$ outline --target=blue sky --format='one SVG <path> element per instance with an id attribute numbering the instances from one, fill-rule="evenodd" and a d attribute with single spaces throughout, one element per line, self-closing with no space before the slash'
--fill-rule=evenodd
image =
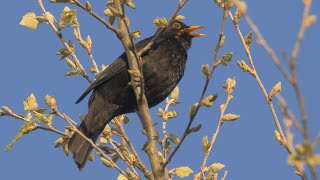
<path id="1" fill-rule="evenodd" d="M 300 179 L 292 173 L 295 169 L 287 164 L 287 153 L 274 138 L 273 133 L 275 128 L 271 114 L 259 88 L 254 80 L 237 67 L 236 60 L 247 59 L 235 30 L 228 19 L 225 32 L 226 37 L 225 46 L 221 49 L 220 55 L 233 50 L 234 56 L 228 67 L 219 67 L 215 73 L 207 94 L 217 92 L 220 96 L 213 107 L 201 109 L 194 124 L 203 124 L 201 131 L 188 137 L 170 164 L 168 169 L 188 165 L 197 173 L 203 159 L 201 139 L 204 135 L 212 136 L 219 118 L 218 106 L 226 100 L 221 86 L 227 77 L 237 77 L 237 84 L 233 99 L 226 112 L 241 114 L 241 118 L 237 121 L 223 125 L 208 163 L 221 162 L 229 172 L 227 179 L 258 179 L 262 180 L 275 179 Z M 4 1 L 0 12 L 1 20 L 1 41 L 0 46 L 1 54 L 0 77 L 1 75 L 0 104 L 8 106 L 17 113 L 23 113 L 23 101 L 31 93 L 35 94 L 41 106 L 45 108 L 44 95 L 49 94 L 55 96 L 60 110 L 76 120 L 79 114 L 85 114 L 87 110 L 86 100 L 79 105 L 73 104 L 89 84 L 81 77 L 66 77 L 62 75 L 70 69 L 54 54 L 63 47 L 48 25 L 43 24 L 35 31 L 19 26 L 20 19 L 26 12 L 33 11 L 39 15 L 40 11 L 35 1 Z M 75 178 L 79 180 L 92 178 L 97 179 L 114 179 L 119 175 L 116 171 L 105 168 L 97 157 L 94 163 L 89 163 L 82 173 L 78 171 L 71 157 L 67 158 L 61 149 L 53 149 L 54 141 L 60 136 L 40 130 L 31 133 L 20 139 L 10 152 L 3 152 L 4 147 L 10 142 L 23 123 L 8 117 L 0 117 L 0 124 L 0 175 L 0 179 L 59 179 Z M 185 75 L 179 85 L 181 104 L 173 108 L 179 112 L 178 118 L 168 122 L 168 131 L 181 136 L 188 121 L 189 106 L 198 100 L 205 80 L 201 73 L 201 64 L 212 63 L 214 46 L 217 40 L 221 21 L 221 10 L 214 5 L 213 1 L 190 1 L 179 14 L 186 16 L 185 22 L 189 25 L 202 25 L 206 27 L 198 32 L 207 34 L 207 37 L 194 39 L 192 47 L 188 52 L 189 56 Z M 303 8 L 301 2 L 285 0 L 255 1 L 248 0 L 248 13 L 259 27 L 269 43 L 279 55 L 282 49 L 291 53 L 300 24 Z M 315 137 L 320 130 L 319 115 L 319 88 L 318 77 L 320 62 L 317 57 L 320 38 L 319 31 L 320 25 L 316 22 L 306 33 L 298 60 L 298 71 L 307 110 L 311 137 Z M 78 14 L 83 35 L 90 35 L 93 41 L 93 53 L 98 64 L 110 64 L 123 51 L 120 43 L 112 33 L 79 9 Z M 152 35 L 156 29 L 152 22 L 155 17 L 170 17 L 176 6 L 176 1 L 168 0 L 150 0 L 142 2 L 135 0 L 137 10 L 127 10 L 131 20 L 131 30 L 141 29 L 141 39 Z M 264 50 L 254 42 L 251 51 L 257 69 L 265 86 L 269 90 L 277 81 L 282 81 L 282 94 L 287 100 L 294 112 L 298 112 L 298 107 L 291 87 L 277 70 Z M 139 151 L 146 140 L 141 134 L 141 125 L 136 115 L 130 113 L 131 123 L 125 128 Z M 46 9 L 58 17 L 64 5 L 51 4 L 45 1 Z M 90 62 L 84 51 L 77 45 L 77 55 L 84 66 L 88 69 Z M 101 13 L 105 6 L 103 1 L 92 3 L 94 10 Z M 157 108 L 153 108 L 151 112 L 159 130 L 161 121 L 156 115 Z M 239 24 L 244 35 L 250 29 L 242 19 Z M 57 117 L 53 124 L 58 128 L 62 128 L 65 122 Z M 319 1 L 314 1 L 311 13 L 320 16 L 315 7 L 319 7 Z M 62 31 L 68 39 L 74 40 L 70 30 Z M 302 136 L 296 135 L 295 142 L 300 142 Z M 141 151 L 142 160 L 147 161 L 146 155 Z M 281 117 L 278 108 L 276 113 Z M 159 107 L 165 107 L 162 102 Z"/>

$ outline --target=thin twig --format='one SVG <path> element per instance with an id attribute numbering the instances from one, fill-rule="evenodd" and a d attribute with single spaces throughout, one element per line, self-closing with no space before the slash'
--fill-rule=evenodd
<path id="1" fill-rule="evenodd" d="M 202 100 L 207 90 L 209 83 L 214 72 L 214 71 L 219 64 L 218 59 L 218 53 L 221 47 L 220 45 L 222 41 L 224 32 L 224 26 L 226 19 L 226 15 L 224 10 L 223 15 L 220 30 L 218 41 L 215 47 L 214 52 L 214 56 L 212 65 L 210 69 L 209 76 L 206 80 L 205 84 L 198 102 L 199 105 Z M 180 143 L 174 148 L 172 152 L 169 156 L 166 162 L 164 163 L 163 168 L 165 168 L 171 160 L 180 147 L 181 145 L 189 134 L 190 133 L 189 131 L 194 120 L 199 110 L 200 106 L 198 105 L 195 110 L 191 117 L 185 130 L 180 140 Z"/>
<path id="2" fill-rule="evenodd" d="M 141 179 L 141 178 L 138 173 L 135 169 L 134 167 L 129 161 L 123 154 L 119 149 L 113 142 L 110 138 L 109 141 L 110 144 L 115 150 L 119 156 L 127 165 L 134 173 L 137 178 L 140 179 Z"/>
<path id="3" fill-rule="evenodd" d="M 47 16 L 47 12 L 42 2 L 42 0 L 37 0 L 38 3 L 43 13 L 43 16 L 48 24 L 49 24 L 57 36 L 60 40 L 63 45 L 67 50 L 68 51 L 75 62 L 81 73 L 80 74 L 91 84 L 92 82 L 87 74 L 85 70 L 81 64 L 73 50 L 70 47 L 63 37 L 63 36 L 56 26 L 55 27 L 54 23 L 49 20 Z"/>
<path id="4" fill-rule="evenodd" d="M 223 108 L 220 111 L 220 116 L 217 128 L 216 129 L 216 130 L 212 136 L 209 149 L 205 152 L 205 154 L 201 169 L 201 170 L 205 169 L 207 161 L 212 149 L 218 135 L 220 130 L 220 128 L 222 125 L 224 121 L 223 122 L 223 117 L 226 109 L 227 109 L 229 103 L 232 99 L 232 95 L 231 94 L 227 94 L 227 98 Z"/>
<path id="5" fill-rule="evenodd" d="M 138 164 L 137 168 L 141 170 L 145 177 L 149 179 L 153 179 L 152 174 L 152 172 L 145 166 L 141 160 L 140 156 L 139 155 L 135 149 L 131 141 L 125 131 L 122 124 L 117 120 L 114 121 L 117 127 L 119 128 L 121 136 L 125 141 L 129 147 L 135 158 Z"/>
<path id="6" fill-rule="evenodd" d="M 61 113 L 57 110 L 55 110 L 54 113 L 55 114 L 59 117 L 65 120 L 72 128 L 75 133 L 77 133 L 83 137 L 86 141 L 90 143 L 90 145 L 94 148 L 100 153 L 101 157 L 105 158 L 111 162 L 113 162 L 111 158 L 105 154 L 103 150 L 99 147 L 90 139 L 79 130 L 78 130 L 77 126 L 74 125 L 70 118 L 66 115 Z M 125 172 L 115 163 L 113 164 L 115 168 L 123 175 L 128 178 Z"/>
<path id="7" fill-rule="evenodd" d="M 62 132 L 58 130 L 53 127 L 47 127 L 41 126 L 37 124 L 34 124 L 35 129 L 39 129 L 47 131 L 53 132 L 60 135 L 65 136 L 69 136 L 63 132 Z M 26 118 L 16 114 L 17 113 L 10 112 L 12 113 L 7 113 L 1 110 L 0 111 L 0 116 L 9 116 L 15 118 L 13 119 L 18 119 L 24 121 L 24 122 L 28 122 L 31 120 Z"/>
<path id="8" fill-rule="evenodd" d="M 285 147 L 289 154 L 293 153 L 294 151 L 288 144 L 287 140 L 283 132 L 283 130 L 278 119 L 278 117 L 275 111 L 272 101 L 269 97 L 267 92 L 255 68 L 251 54 L 249 49 L 245 42 L 245 40 L 243 36 L 239 27 L 239 25 L 236 21 L 235 22 L 232 14 L 229 10 L 229 16 L 232 21 L 240 39 L 245 51 L 252 69 L 253 74 L 252 74 L 261 90 L 266 100 L 274 120 L 275 125 L 277 129 L 280 134 L 283 144 L 281 144 Z M 305 179 L 305 177 L 303 169 L 300 167 L 296 167 L 297 171 L 299 171 L 299 174 L 301 174 L 301 178 L 304 179 Z M 245 15 L 245 19 L 246 18 L 249 16 Z"/>
<path id="9" fill-rule="evenodd" d="M 88 11 L 85 5 L 83 4 L 78 0 L 69 0 L 71 1 L 79 7 L 88 12 L 91 16 L 95 18 L 99 21 L 109 29 L 115 33 L 117 35 L 118 35 L 120 31 L 109 23 L 103 18 L 91 10 L 92 11 Z"/>
<path id="10" fill-rule="evenodd" d="M 92 65 L 93 70 L 92 72 L 96 73 L 95 74 L 99 73 L 99 69 L 96 62 L 93 57 L 93 55 L 91 49 L 93 47 L 85 47 L 84 49 L 86 50 L 93 66 Z M 81 42 L 89 43 L 88 42 L 84 41 L 82 37 L 80 29 L 80 25 L 78 21 L 77 24 L 78 25 L 75 29 L 75 30 L 77 33 L 76 37 L 75 37 L 81 45 Z M 91 67 L 90 70 L 91 71 Z"/>

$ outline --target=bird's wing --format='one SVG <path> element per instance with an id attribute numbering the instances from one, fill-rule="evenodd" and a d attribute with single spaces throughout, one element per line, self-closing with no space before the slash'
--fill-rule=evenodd
<path id="1" fill-rule="evenodd" d="M 96 79 L 86 90 L 79 98 L 76 102 L 76 104 L 77 104 L 83 100 L 91 91 L 103 83 L 115 76 L 122 71 L 126 69 L 126 62 L 120 57 L 110 65 L 103 71 L 101 73 Z"/>
<path id="2" fill-rule="evenodd" d="M 127 58 L 125 53 L 124 53 L 118 58 L 110 65 L 104 70 L 101 73 L 96 79 L 87 89 L 79 98 L 76 102 L 76 104 L 77 104 L 83 100 L 89 93 L 100 85 L 106 82 L 118 74 L 122 71 L 127 69 Z M 150 37 L 145 39 L 139 42 L 135 45 L 137 51 L 139 51 L 148 44 L 153 37 L 153 36 Z"/>

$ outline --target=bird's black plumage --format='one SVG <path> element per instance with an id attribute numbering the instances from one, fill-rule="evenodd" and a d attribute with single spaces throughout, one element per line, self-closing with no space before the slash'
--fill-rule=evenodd
<path id="1" fill-rule="evenodd" d="M 171 27 L 167 28 L 155 41 L 150 49 L 141 56 L 142 60 L 142 68 L 145 84 L 144 88 L 146 97 L 148 101 L 149 107 L 153 107 L 165 99 L 171 92 L 183 76 L 186 65 L 187 55 L 187 51 L 191 44 L 192 37 L 202 36 L 203 34 L 191 33 L 202 26 L 192 26 L 190 27 L 179 21 L 174 21 Z M 128 72 L 129 67 L 127 57 L 125 52 L 103 71 L 76 102 L 78 103 L 93 90 L 93 92 L 89 100 L 89 108 L 88 113 L 79 128 L 82 133 L 95 142 L 103 130 L 106 124 L 113 118 L 122 114 L 133 112 L 137 109 L 136 97 L 131 86 L 127 85 L 130 81 L 130 76 Z M 74 159 L 81 170 L 84 166 L 93 147 L 80 135 L 76 133 L 69 139 L 69 149 L 74 155 Z M 135 46 L 138 52 L 149 43 L 154 35 L 139 42 Z"/>

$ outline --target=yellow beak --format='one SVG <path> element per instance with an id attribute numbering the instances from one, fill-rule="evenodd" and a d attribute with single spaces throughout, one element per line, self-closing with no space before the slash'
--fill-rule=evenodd
<path id="1" fill-rule="evenodd" d="M 194 33 L 193 31 L 204 27 L 202 26 L 191 26 L 189 27 L 182 30 L 182 31 L 189 34 L 190 36 L 195 37 L 201 37 L 206 35 L 204 34 L 198 33 Z"/>

